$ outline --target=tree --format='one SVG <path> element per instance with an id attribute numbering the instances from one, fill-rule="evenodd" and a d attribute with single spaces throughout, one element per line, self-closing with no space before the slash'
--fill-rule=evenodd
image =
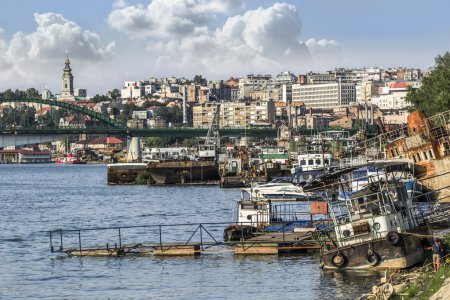
<path id="1" fill-rule="evenodd" d="M 450 53 L 446 52 L 444 55 L 438 55 L 435 59 L 435 66 L 430 75 L 424 78 L 422 82 L 422 86 L 418 89 L 414 89 L 410 88 L 407 95 L 406 100 L 412 103 L 414 109 L 422 109 L 427 116 L 431 116 L 437 113 L 449 110 L 450 108 Z"/>
<path id="2" fill-rule="evenodd" d="M 164 137 L 146 137 L 145 140 L 146 145 L 151 148 L 160 148 L 167 147 L 168 143 L 169 143 L 169 139 Z"/>
<path id="3" fill-rule="evenodd" d="M 111 101 L 111 100 L 108 96 L 96 94 L 92 99 L 93 102 L 98 103 L 106 101 Z"/>
<path id="4" fill-rule="evenodd" d="M 12 100 L 15 99 L 15 95 L 13 91 L 11 89 L 7 89 L 9 90 L 6 90 L 3 94 L 4 99 Z"/>
<path id="5" fill-rule="evenodd" d="M 108 92 L 107 95 L 109 97 L 114 100 L 122 98 L 121 97 L 121 92 L 117 89 L 113 89 L 113 90 Z"/>
<path id="6" fill-rule="evenodd" d="M 26 97 L 29 99 L 41 99 L 40 94 L 38 90 L 34 88 L 28 88 L 26 91 Z"/>
<path id="7" fill-rule="evenodd" d="M 193 79 L 193 82 L 198 85 L 205 86 L 206 86 L 207 82 L 207 80 L 206 79 L 201 76 L 203 75 L 195 75 Z"/>

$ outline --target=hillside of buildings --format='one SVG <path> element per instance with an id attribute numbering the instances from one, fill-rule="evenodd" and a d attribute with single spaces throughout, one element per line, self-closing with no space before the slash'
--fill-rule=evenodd
<path id="1" fill-rule="evenodd" d="M 42 91 L 32 88 L 25 90 L 7 90 L 0 93 L 0 127 L 5 128 L 19 127 L 30 128 L 86 128 L 106 125 L 88 116 L 79 114 L 54 106 L 33 103 L 7 102 L 13 99 L 41 99 L 62 101 L 81 106 L 122 122 L 132 128 L 152 128 L 186 126 L 197 128 L 207 128 L 211 123 L 214 113 L 219 110 L 219 128 L 243 128 L 257 126 L 287 126 L 300 129 L 359 128 L 371 124 L 382 124 L 387 128 L 404 124 L 409 111 L 419 107 L 429 114 L 450 109 L 450 53 L 436 57 L 436 65 L 433 69 L 425 71 L 414 68 L 338 68 L 322 73 L 310 72 L 306 74 L 295 74 L 286 70 L 274 76 L 270 74 L 250 74 L 245 77 L 211 81 L 197 74 L 193 79 L 171 77 L 161 78 L 136 79 L 124 82 L 121 87 L 116 87 L 104 95 L 89 97 L 86 89 L 74 88 L 74 80 L 68 54 L 63 68 L 62 90 L 54 92 L 46 88 Z"/>

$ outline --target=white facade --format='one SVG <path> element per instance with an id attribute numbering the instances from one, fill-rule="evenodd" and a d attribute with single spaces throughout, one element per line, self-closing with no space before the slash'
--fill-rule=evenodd
<path id="1" fill-rule="evenodd" d="M 372 104 L 376 105 L 381 109 L 403 109 L 408 107 L 412 104 L 408 102 L 406 102 L 406 98 L 407 92 L 405 91 L 393 91 L 395 92 L 391 92 L 388 94 L 383 94 L 375 96 L 374 97 L 373 95 L 371 100 Z"/>
<path id="2" fill-rule="evenodd" d="M 327 108 L 346 105 L 356 100 L 356 88 L 354 83 L 343 83 L 335 82 L 337 83 L 317 84 L 304 85 L 298 84 L 292 84 L 292 102 L 296 102 L 300 101 L 304 103 L 306 107 L 317 108 Z"/>
<path id="3" fill-rule="evenodd" d="M 124 83 L 124 85 L 121 90 L 121 98 L 124 99 L 134 99 L 141 98 L 143 95 L 144 97 L 143 92 L 140 83 L 136 81 L 129 81 Z"/>

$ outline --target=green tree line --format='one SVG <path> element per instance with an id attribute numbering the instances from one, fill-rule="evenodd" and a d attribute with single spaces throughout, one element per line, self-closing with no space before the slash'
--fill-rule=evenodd
<path id="1" fill-rule="evenodd" d="M 447 51 L 444 55 L 438 55 L 435 59 L 435 66 L 428 76 L 422 79 L 422 86 L 418 89 L 409 89 L 406 99 L 408 101 L 413 105 L 413 109 L 421 109 L 428 117 L 444 111 L 450 110 L 450 53 Z"/>

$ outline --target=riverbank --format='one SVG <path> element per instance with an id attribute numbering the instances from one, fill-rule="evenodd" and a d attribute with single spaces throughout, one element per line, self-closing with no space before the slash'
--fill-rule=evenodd
<path id="1" fill-rule="evenodd" d="M 390 299 L 407 300 L 412 299 L 419 300 L 432 299 L 436 300 L 445 299 L 450 299 L 450 256 L 447 251 L 446 255 L 442 258 L 440 270 L 436 273 L 433 268 L 431 251 L 428 251 L 426 258 L 423 265 L 408 270 L 394 271 L 391 273 L 386 272 L 385 277 L 381 279 L 381 284 L 372 288 L 372 293 L 362 296 L 368 299 Z M 445 249 L 450 250 L 450 233 L 444 235 L 439 237 L 443 244 Z"/>

